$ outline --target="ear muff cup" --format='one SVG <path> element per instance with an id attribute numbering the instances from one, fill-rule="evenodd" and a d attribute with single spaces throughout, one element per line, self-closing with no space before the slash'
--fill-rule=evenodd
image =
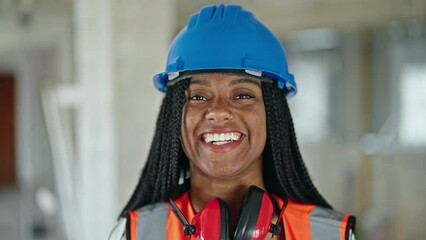
<path id="1" fill-rule="evenodd" d="M 236 240 L 246 240 L 263 239 L 268 234 L 274 210 L 272 203 L 268 195 L 261 189 L 255 186 L 251 186 L 248 192 L 245 197 L 240 213 L 239 219 L 235 229 L 234 238 Z"/>
<path id="2" fill-rule="evenodd" d="M 223 200 L 219 198 L 215 198 L 210 201 L 200 212 L 195 215 L 190 224 L 195 227 L 195 231 L 190 239 L 198 240 L 207 239 L 230 240 L 229 227 L 229 210 L 227 204 Z"/>
<path id="3" fill-rule="evenodd" d="M 221 222 L 220 239 L 227 240 L 231 240 L 230 234 L 229 231 L 229 209 L 227 205 L 223 199 L 218 198 L 220 208 L 221 218 Z"/>

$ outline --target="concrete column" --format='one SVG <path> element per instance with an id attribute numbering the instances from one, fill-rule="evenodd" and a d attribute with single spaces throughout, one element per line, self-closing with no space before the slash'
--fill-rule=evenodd
<path id="1" fill-rule="evenodd" d="M 359 108 L 360 106 L 359 115 L 359 125 L 362 134 L 371 132 L 371 107 L 372 97 L 371 93 L 372 83 L 372 71 L 371 67 L 372 65 L 370 53 L 370 45 L 369 41 L 371 38 L 371 31 L 365 30 L 361 32 L 360 71 L 360 80 L 361 94 L 359 100 Z M 372 163 L 373 157 L 364 153 L 360 154 L 358 172 L 358 194 L 357 192 L 358 213 L 360 213 L 361 217 L 367 213 L 372 208 L 372 195 L 373 191 L 372 184 Z"/>
<path id="2" fill-rule="evenodd" d="M 115 58 L 116 80 L 115 84 L 116 104 L 117 138 L 119 170 L 119 204 L 121 208 L 128 200 L 135 187 L 146 159 L 153 135 L 158 111 L 163 94 L 155 90 L 152 80 L 153 75 L 164 70 L 168 47 L 177 30 L 175 26 L 176 18 L 175 1 L 169 0 L 152 1 L 148 0 L 128 0 L 124 1 L 115 1 Z"/>
<path id="3" fill-rule="evenodd" d="M 113 31 L 113 0 L 74 0 L 75 52 L 75 72 L 76 84 L 79 95 L 76 111 L 76 141 L 75 184 L 79 213 L 81 233 L 80 239 L 90 240 L 97 239 L 107 239 L 115 218 L 116 178 L 115 166 L 116 162 L 116 155 L 114 137 L 114 121 L 113 110 L 114 104 L 113 84 L 114 74 L 112 61 L 114 52 L 112 47 Z"/>

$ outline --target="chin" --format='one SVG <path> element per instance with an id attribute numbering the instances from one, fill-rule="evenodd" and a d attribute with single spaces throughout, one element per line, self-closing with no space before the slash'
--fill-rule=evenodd
<path id="1" fill-rule="evenodd" d="M 213 178 L 219 178 L 223 179 L 230 178 L 236 176 L 241 172 L 242 168 L 243 167 L 236 165 L 238 164 L 228 164 L 231 166 L 220 166 L 212 168 L 207 171 L 209 176 L 210 176 Z"/>

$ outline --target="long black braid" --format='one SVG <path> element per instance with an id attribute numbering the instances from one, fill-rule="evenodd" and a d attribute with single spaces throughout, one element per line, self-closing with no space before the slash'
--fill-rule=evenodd
<path id="1" fill-rule="evenodd" d="M 162 201 L 168 199 L 173 188 L 177 186 L 179 181 L 180 173 L 188 171 L 189 165 L 188 160 L 184 153 L 180 143 L 180 137 L 182 110 L 185 102 L 185 91 L 190 80 L 183 80 L 170 87 L 168 87 L 160 109 L 153 140 L 148 156 L 147 161 L 135 190 L 129 201 L 119 216 L 124 216 L 127 211 L 135 209 L 151 203 Z"/>
<path id="2" fill-rule="evenodd" d="M 331 207 L 314 186 L 312 182 L 299 150 L 291 114 L 288 106 L 284 90 L 280 89 L 274 84 L 267 83 L 262 85 L 262 89 L 267 118 L 267 142 L 263 153 L 264 175 L 265 186 L 269 192 L 275 193 L 279 196 L 288 197 L 293 200 L 305 203 L 310 203 L 329 208 Z"/>
<path id="3" fill-rule="evenodd" d="M 298 146 L 293 123 L 284 92 L 274 84 L 264 83 L 262 88 L 267 118 L 267 141 L 263 156 L 264 183 L 268 191 L 282 197 L 287 197 L 298 202 L 309 203 L 329 208 L 331 207 L 316 189 L 311 180 L 301 156 Z M 185 91 L 189 83 L 188 78 L 168 87 L 162 103 L 156 126 L 156 130 L 147 161 L 137 186 L 129 201 L 120 214 L 122 218 L 127 211 L 136 209 L 149 204 L 168 200 L 170 196 L 178 186 L 181 173 L 186 174 L 189 168 L 189 162 L 183 151 L 180 141 L 182 110 L 185 103 Z"/>

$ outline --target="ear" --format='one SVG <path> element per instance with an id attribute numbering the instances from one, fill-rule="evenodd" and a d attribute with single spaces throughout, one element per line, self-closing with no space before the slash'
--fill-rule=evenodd
<path id="1" fill-rule="evenodd" d="M 229 227 L 229 211 L 228 207 L 224 201 L 219 198 L 215 198 L 208 203 L 200 212 L 195 215 L 190 224 L 196 228 L 194 235 L 190 238 L 196 240 L 201 239 L 205 239 L 207 236 L 207 239 L 222 240 L 230 240 Z"/>
<path id="2" fill-rule="evenodd" d="M 268 195 L 261 189 L 255 186 L 251 186 L 244 200 L 241 210 L 240 215 L 235 231 L 234 235 L 234 239 L 243 240 L 251 240 L 264 239 L 269 232 L 270 227 L 274 210 L 273 205 Z"/>

